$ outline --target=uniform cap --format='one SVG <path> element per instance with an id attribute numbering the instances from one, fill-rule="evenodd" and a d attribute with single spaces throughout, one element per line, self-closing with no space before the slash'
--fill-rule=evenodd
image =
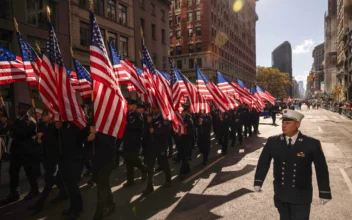
<path id="1" fill-rule="evenodd" d="M 43 113 L 43 110 L 38 108 L 37 109 L 36 107 L 35 112 L 41 114 Z"/>
<path id="2" fill-rule="evenodd" d="M 31 106 L 32 105 L 21 102 L 19 102 L 18 105 L 19 106 L 16 108 L 20 108 L 27 109 L 27 110 L 31 108 Z"/>
<path id="3" fill-rule="evenodd" d="M 145 109 L 146 107 L 142 104 L 138 104 L 137 107 L 137 109 L 141 108 Z"/>
<path id="4" fill-rule="evenodd" d="M 304 115 L 296 111 L 288 109 L 284 109 L 286 110 L 283 110 L 283 121 L 286 120 L 293 120 L 298 122 L 302 122 L 301 121 L 304 117 Z"/>
<path id="5" fill-rule="evenodd" d="M 128 98 L 127 100 L 126 98 L 126 100 L 129 105 L 136 104 L 137 104 L 137 101 L 133 99 Z"/>
<path id="6" fill-rule="evenodd" d="M 49 113 L 45 108 L 42 112 L 42 116 L 48 116 L 49 114 Z"/>

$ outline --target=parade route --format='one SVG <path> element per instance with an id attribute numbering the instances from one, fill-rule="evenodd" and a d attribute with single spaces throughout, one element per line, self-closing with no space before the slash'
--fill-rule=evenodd
<path id="1" fill-rule="evenodd" d="M 155 187 L 155 191 L 146 197 L 140 195 L 147 184 L 140 180 L 140 171 L 135 171 L 136 185 L 126 189 L 121 187 L 126 179 L 126 168 L 122 166 L 112 172 L 111 179 L 112 190 L 117 209 L 114 215 L 105 219 L 115 220 L 150 219 L 158 220 L 165 219 L 171 220 L 176 219 L 208 220 L 217 219 L 245 220 L 249 219 L 258 220 L 269 220 L 280 219 L 273 202 L 273 188 L 272 184 L 273 176 L 271 167 L 263 186 L 263 192 L 255 193 L 253 189 L 254 174 L 260 153 L 268 137 L 281 133 L 281 121 L 278 115 L 277 125 L 271 125 L 271 118 L 266 119 L 260 118 L 259 134 L 245 139 L 242 146 L 237 142 L 235 147 L 229 147 L 229 152 L 224 157 L 219 151 L 220 147 L 213 139 L 209 164 L 205 166 L 201 165 L 202 158 L 198 154 L 198 149 L 193 150 L 192 172 L 184 181 L 180 181 L 177 175 L 181 164 L 169 160 L 173 177 L 173 184 L 172 188 Z M 318 201 L 318 191 L 315 173 L 313 168 L 313 201 L 310 215 L 312 220 L 352 220 L 352 210 L 350 206 L 352 202 L 352 121 L 338 114 L 322 109 L 317 110 L 305 110 L 299 111 L 305 115 L 301 127 L 302 133 L 320 140 L 329 167 L 331 191 L 333 199 L 325 205 L 320 205 Z M 47 202 L 42 212 L 34 216 L 26 208 L 35 201 L 20 201 L 0 208 L 0 220 L 35 219 L 50 219 L 56 220 L 63 219 L 60 212 L 67 207 L 67 202 L 63 202 L 56 205 Z M 96 200 L 96 188 L 89 188 L 86 184 L 88 178 L 84 177 L 80 182 L 83 199 L 84 211 L 79 219 L 92 219 L 95 210 Z M 4 163 L 2 170 L 1 196 L 5 196 L 8 192 L 8 164 Z M 21 189 L 22 198 L 26 193 L 27 182 L 22 170 L 21 175 Z M 163 184 L 165 174 L 158 172 L 155 177 L 155 185 L 159 186 Z M 58 190 L 54 189 L 49 199 L 55 197 Z M 39 184 L 43 185 L 42 177 Z"/>

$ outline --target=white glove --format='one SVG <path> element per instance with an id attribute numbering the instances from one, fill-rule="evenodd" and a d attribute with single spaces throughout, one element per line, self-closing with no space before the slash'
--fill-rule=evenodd
<path id="1" fill-rule="evenodd" d="M 261 192 L 261 187 L 259 186 L 254 186 L 254 190 L 257 192 Z"/>
<path id="2" fill-rule="evenodd" d="M 325 205 L 326 203 L 330 201 L 330 199 L 324 199 L 320 198 L 319 201 L 319 202 L 321 205 Z"/>

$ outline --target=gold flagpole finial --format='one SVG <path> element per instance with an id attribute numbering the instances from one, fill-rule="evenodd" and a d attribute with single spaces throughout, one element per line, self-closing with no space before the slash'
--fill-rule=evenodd
<path id="1" fill-rule="evenodd" d="M 19 33 L 19 29 L 18 24 L 16 20 L 16 18 L 14 18 L 14 25 L 17 33 L 18 31 Z"/>
<path id="2" fill-rule="evenodd" d="M 89 0 L 89 8 L 92 12 L 93 8 L 93 0 Z"/>
<path id="3" fill-rule="evenodd" d="M 70 47 L 70 50 L 72 58 L 74 58 L 74 53 L 72 49 L 72 47 Z"/>
<path id="4" fill-rule="evenodd" d="M 51 17 L 51 13 L 50 8 L 51 7 L 47 6 L 47 13 L 48 21 L 51 22 L 51 18 L 49 17 Z"/>
<path id="5" fill-rule="evenodd" d="M 141 51 L 139 51 L 140 59 L 142 59 L 142 56 Z"/>
<path id="6" fill-rule="evenodd" d="M 35 42 L 36 48 L 38 53 L 41 54 L 41 50 L 38 44 L 36 43 L 38 42 Z"/>
<path id="7" fill-rule="evenodd" d="M 141 36 L 144 37 L 144 33 L 142 27 L 140 29 L 141 32 Z"/>

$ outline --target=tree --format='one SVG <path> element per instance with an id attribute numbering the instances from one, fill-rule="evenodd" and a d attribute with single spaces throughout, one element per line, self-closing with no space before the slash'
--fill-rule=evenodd
<path id="1" fill-rule="evenodd" d="M 288 98 L 287 97 L 287 93 L 286 89 L 290 87 L 292 87 L 292 82 L 290 82 L 289 75 L 288 73 L 283 73 L 279 71 L 279 70 L 275 68 L 265 67 L 260 67 L 260 66 L 256 69 L 258 69 L 256 77 L 257 81 L 257 84 L 266 90 L 278 99 Z"/>

